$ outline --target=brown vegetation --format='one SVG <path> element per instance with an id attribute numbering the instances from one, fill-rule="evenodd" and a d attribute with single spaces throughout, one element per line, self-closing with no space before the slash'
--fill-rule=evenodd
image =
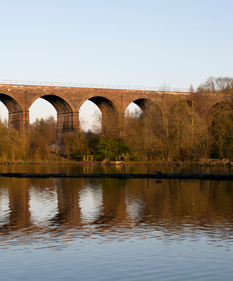
<path id="1" fill-rule="evenodd" d="M 32 160 L 36 161 L 41 160 L 51 160 L 52 154 L 50 147 L 51 144 L 56 142 L 56 122 L 53 117 L 50 117 L 46 119 L 38 119 L 31 125 L 27 136 L 23 135 L 21 136 L 18 131 L 12 128 L 8 129 L 6 122 L 0 121 L 0 160 L 5 161 L 12 161 L 19 160 L 23 161 Z"/>

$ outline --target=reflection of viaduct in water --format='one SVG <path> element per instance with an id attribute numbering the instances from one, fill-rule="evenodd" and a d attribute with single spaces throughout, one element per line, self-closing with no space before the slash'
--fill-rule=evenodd
<path id="1" fill-rule="evenodd" d="M 147 102 L 154 104 L 162 116 L 166 116 L 166 110 L 178 101 L 186 100 L 195 104 L 197 100 L 201 106 L 200 110 L 207 111 L 215 104 L 223 101 L 232 102 L 232 96 L 219 94 L 215 95 L 183 92 L 135 90 L 89 88 L 45 86 L 12 85 L 0 84 L 0 101 L 4 103 L 9 112 L 9 127 L 13 127 L 22 132 L 27 130 L 29 126 L 29 110 L 34 101 L 39 98 L 43 98 L 53 105 L 57 112 L 57 138 L 60 139 L 62 133 L 75 130 L 79 130 L 79 109 L 85 101 L 89 100 L 96 104 L 102 112 L 102 131 L 104 132 L 106 128 L 113 127 L 115 135 L 122 134 L 124 130 L 124 117 L 125 111 L 129 104 L 133 102 L 139 106 L 143 111 Z"/>
<path id="2" fill-rule="evenodd" d="M 42 185 L 44 180 L 34 180 L 33 184 L 29 179 L 13 179 L 9 182 L 3 180 L 2 185 L 8 188 L 9 200 L 9 216 L 5 223 L 1 228 L 1 231 L 13 231 L 30 229 L 34 231 L 38 229 L 43 231 L 50 228 L 54 229 L 62 227 L 62 229 L 73 228 L 91 225 L 112 231 L 119 229 L 129 229 L 136 225 L 143 223 L 153 229 L 158 227 L 166 231 L 173 228 L 185 228 L 189 225 L 194 227 L 207 225 L 215 227 L 219 224 L 222 232 L 222 227 L 226 224 L 232 223 L 232 212 L 233 196 L 230 197 L 231 183 L 221 182 L 212 182 L 212 184 L 204 181 L 202 185 L 195 181 L 183 181 L 179 183 L 178 181 L 172 181 L 172 187 L 169 187 L 169 181 L 165 181 L 161 184 L 156 184 L 154 180 L 149 180 L 148 184 L 146 179 L 134 180 L 129 180 L 125 183 L 112 179 L 93 180 L 91 181 L 83 179 L 58 179 L 46 181 L 53 189 L 57 194 L 53 217 L 43 222 L 43 227 L 33 220 L 31 213 L 30 191 L 32 186 L 37 186 L 39 192 L 44 193 L 49 191 Z M 90 217 L 85 216 L 85 208 L 90 206 L 91 202 L 95 204 Z M 37 210 L 38 213 L 44 210 Z M 89 188 L 90 193 L 86 192 Z"/>
<path id="3" fill-rule="evenodd" d="M 4 225 L 4 227 L 7 231 L 7 229 L 16 230 L 21 229 L 25 229 L 31 226 L 32 224 L 30 218 L 31 216 L 29 208 L 29 191 L 30 183 L 31 182 L 26 179 L 24 179 L 20 181 L 17 179 L 12 179 L 10 185 L 8 189 L 9 199 L 9 207 L 10 211 L 9 214 L 8 223 Z M 3 180 L 1 180 L 1 183 L 4 184 Z"/>
<path id="4" fill-rule="evenodd" d="M 83 184 L 82 179 L 81 181 L 77 181 L 74 183 L 72 179 L 67 181 L 60 179 L 62 180 L 55 180 L 57 188 L 58 200 L 58 212 L 55 218 L 53 218 L 53 222 L 55 222 L 59 224 L 67 224 L 70 226 L 76 226 L 80 224 L 80 216 L 79 197 L 79 193 L 80 189 Z"/>

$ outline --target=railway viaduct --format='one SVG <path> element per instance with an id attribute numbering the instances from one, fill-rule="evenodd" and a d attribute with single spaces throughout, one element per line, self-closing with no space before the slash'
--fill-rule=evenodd
<path id="1" fill-rule="evenodd" d="M 219 93 L 213 94 L 208 94 L 194 93 L 182 91 L 169 91 L 120 89 L 92 87 L 54 86 L 32 85 L 8 84 L 0 84 L 0 101 L 5 105 L 9 112 L 8 126 L 16 129 L 21 132 L 27 132 L 29 125 L 29 113 L 31 105 L 39 98 L 43 98 L 53 105 L 57 112 L 57 139 L 60 140 L 62 133 L 66 132 L 79 130 L 79 109 L 85 101 L 90 100 L 98 106 L 102 113 L 102 131 L 106 127 L 113 127 L 117 135 L 123 134 L 125 118 L 124 114 L 129 104 L 133 102 L 139 106 L 143 111 L 147 102 L 152 103 L 158 108 L 161 116 L 165 117 L 167 110 L 180 101 L 186 101 L 200 107 L 200 113 L 204 115 L 204 111 L 208 111 L 216 104 L 222 102 L 232 103 L 233 96 Z"/>

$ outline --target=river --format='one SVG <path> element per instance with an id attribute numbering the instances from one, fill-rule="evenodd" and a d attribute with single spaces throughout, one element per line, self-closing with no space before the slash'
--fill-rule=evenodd
<path id="1" fill-rule="evenodd" d="M 173 180 L 133 179 L 122 180 L 114 179 L 33 179 L 0 178 L 0 280 L 160 280 L 232 280 L 233 276 L 232 258 L 233 244 L 233 183 L 228 181 Z M 1 172 L 64 173 L 122 173 L 122 167 L 112 167 L 62 165 L 0 165 Z M 147 172 L 147 167 L 126 167 L 127 172 Z M 168 169 L 163 167 L 149 167 L 150 171 Z"/>

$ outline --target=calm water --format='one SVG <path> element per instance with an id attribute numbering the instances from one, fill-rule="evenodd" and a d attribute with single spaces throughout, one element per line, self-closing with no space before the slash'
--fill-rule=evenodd
<path id="1" fill-rule="evenodd" d="M 233 182 L 202 181 L 196 180 L 164 180 L 157 182 L 152 179 L 130 179 L 125 181 L 113 179 L 30 179 L 0 178 L 0 274 L 1 280 L 155 280 L 233 280 Z M 116 167 L 109 170 L 99 167 L 83 167 L 59 165 L 50 166 L 46 165 L 36 166 L 16 165 L 14 166 L 0 166 L 1 172 L 46 172 L 50 173 L 101 172 L 119 172 Z M 159 171 L 159 167 L 150 167 Z M 144 172 L 140 168 L 136 168 L 140 172 Z"/>

